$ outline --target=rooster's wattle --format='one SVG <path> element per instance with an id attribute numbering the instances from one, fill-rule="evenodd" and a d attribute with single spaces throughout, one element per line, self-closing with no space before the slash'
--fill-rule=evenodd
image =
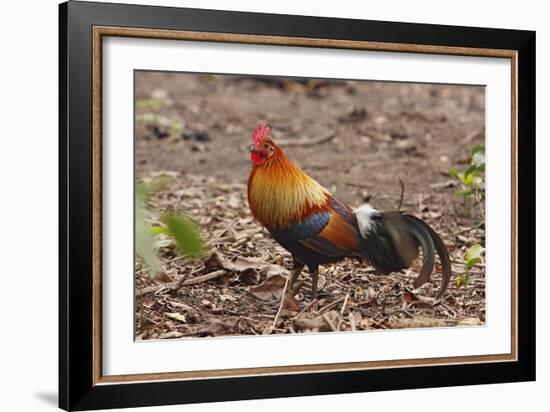
<path id="1" fill-rule="evenodd" d="M 291 253 L 294 261 L 294 271 L 289 284 L 290 288 L 306 265 L 312 275 L 312 298 L 317 299 L 318 265 L 340 261 L 348 257 L 367 260 L 380 273 L 395 272 L 410 266 L 422 249 L 422 265 L 420 273 L 414 283 L 415 289 L 428 281 L 434 268 L 436 251 L 440 258 L 442 269 L 442 283 L 436 294 L 436 299 L 441 298 L 449 283 L 451 275 L 451 267 L 448 252 L 443 242 L 430 226 L 420 219 L 408 214 L 399 212 L 380 212 L 368 205 L 353 209 L 333 195 L 286 157 L 280 147 L 271 139 L 269 127 L 263 123 L 254 130 L 250 147 L 252 167 L 248 182 L 248 200 L 252 214 L 271 234 L 275 240 Z"/>

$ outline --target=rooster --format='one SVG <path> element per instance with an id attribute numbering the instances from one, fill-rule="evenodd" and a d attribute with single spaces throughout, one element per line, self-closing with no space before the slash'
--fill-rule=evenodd
<path id="1" fill-rule="evenodd" d="M 318 270 L 320 265 L 337 262 L 345 258 L 356 258 L 369 262 L 380 275 L 396 272 L 409 267 L 422 249 L 422 266 L 419 275 L 413 284 L 416 289 L 429 280 L 435 264 L 435 251 L 439 256 L 442 268 L 442 282 L 434 298 L 441 299 L 448 285 L 452 274 L 448 252 L 442 240 L 429 225 L 417 217 L 396 211 L 380 212 L 368 205 L 354 209 L 334 196 L 316 181 L 310 177 L 288 158 L 270 136 L 268 124 L 262 123 L 252 133 L 252 144 L 249 148 L 252 164 L 247 191 L 249 204 L 253 217 L 268 230 L 274 239 L 292 254 L 294 267 L 288 286 L 290 290 L 305 266 L 309 269 L 312 280 L 312 300 L 317 299 Z"/>

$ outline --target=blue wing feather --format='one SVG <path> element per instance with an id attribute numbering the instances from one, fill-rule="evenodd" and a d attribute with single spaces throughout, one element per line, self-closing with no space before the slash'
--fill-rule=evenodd
<path id="1" fill-rule="evenodd" d="M 304 240 L 319 234 L 329 222 L 330 218 L 330 213 L 327 211 L 314 213 L 307 218 L 300 222 L 292 223 L 283 229 L 277 229 L 273 232 L 284 232 L 285 235 L 297 240 Z"/>
<path id="2" fill-rule="evenodd" d="M 275 229 L 271 231 L 272 235 L 279 243 L 293 254 L 298 260 L 311 266 L 320 263 L 332 261 L 348 256 L 356 255 L 355 251 L 348 248 L 343 248 L 339 247 L 338 243 L 347 243 L 340 240 L 342 239 L 330 239 L 326 237 L 326 230 L 331 223 L 332 218 L 340 222 L 335 224 L 344 224 L 349 234 L 352 239 L 355 237 L 353 215 L 348 206 L 332 197 L 329 204 L 329 209 L 315 212 L 300 222 L 295 222 L 282 229 Z M 340 241 L 335 244 L 334 240 Z"/>

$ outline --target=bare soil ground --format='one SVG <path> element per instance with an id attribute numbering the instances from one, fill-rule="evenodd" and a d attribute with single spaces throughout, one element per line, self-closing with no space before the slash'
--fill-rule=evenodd
<path id="1" fill-rule="evenodd" d="M 424 219 L 439 233 L 451 252 L 455 277 L 463 272 L 465 249 L 474 243 L 484 244 L 485 231 L 476 206 L 464 204 L 452 194 L 460 188 L 447 172 L 451 168 L 466 169 L 472 145 L 484 142 L 484 91 L 482 87 L 343 81 L 307 81 L 168 73 L 139 72 L 136 76 L 136 176 L 146 179 L 167 173 L 171 178 L 168 187 L 151 197 L 152 222 L 165 210 L 178 210 L 196 221 L 209 248 L 209 257 L 194 260 L 181 257 L 168 242 L 161 250 L 162 268 L 166 283 L 154 280 L 140 262 L 136 262 L 136 339 L 155 339 L 221 335 L 360 330 L 385 328 L 477 325 L 485 323 L 485 270 L 483 262 L 474 268 L 471 285 L 459 288 L 452 282 L 442 302 L 432 301 L 441 279 L 438 273 L 418 291 L 411 288 L 421 262 L 405 272 L 379 276 L 369 266 L 350 260 L 321 268 L 319 300 L 310 302 L 310 278 L 306 270 L 274 325 L 285 277 L 291 267 L 290 256 L 251 217 L 246 199 L 246 183 L 250 167 L 248 151 L 251 132 L 260 119 L 269 122 L 275 139 L 283 140 L 286 154 L 334 194 L 354 207 L 369 201 L 376 209 L 395 210 L 400 200 L 402 178 L 405 190 L 401 209 Z"/>

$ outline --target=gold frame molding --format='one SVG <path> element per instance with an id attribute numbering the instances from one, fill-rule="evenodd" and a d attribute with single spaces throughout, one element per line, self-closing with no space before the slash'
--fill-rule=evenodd
<path id="1" fill-rule="evenodd" d="M 285 374 L 311 373 L 390 368 L 512 361 L 517 361 L 518 348 L 517 335 L 517 294 L 518 290 L 517 275 L 517 181 L 517 52 L 513 50 L 474 48 L 342 40 L 273 36 L 134 28 L 103 26 L 93 26 L 93 67 L 92 71 L 93 93 L 92 132 L 93 223 L 93 385 L 153 381 L 182 380 Z M 511 353 L 505 354 L 463 356 L 340 363 L 212 370 L 138 374 L 124 375 L 102 375 L 102 299 L 101 295 L 102 283 L 102 79 L 102 39 L 107 36 L 116 37 L 142 38 L 250 44 L 343 49 L 411 53 L 506 58 L 511 59 L 511 140 L 512 144 L 511 165 L 512 197 L 511 202 L 512 211 L 511 222 L 512 227 L 511 258 Z"/>

